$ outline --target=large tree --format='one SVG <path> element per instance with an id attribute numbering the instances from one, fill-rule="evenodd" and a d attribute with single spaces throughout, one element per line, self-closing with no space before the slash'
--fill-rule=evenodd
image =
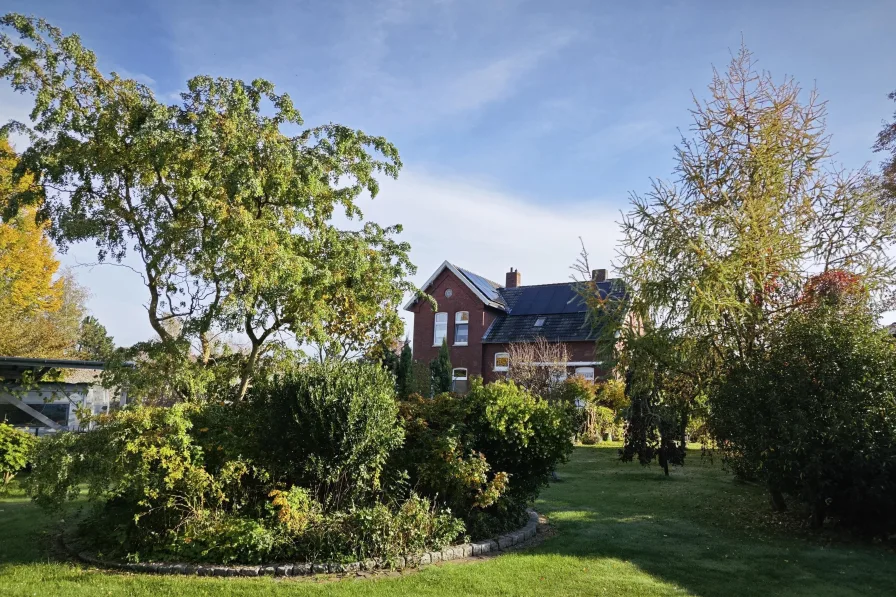
<path id="1" fill-rule="evenodd" d="M 750 52 L 741 48 L 725 73 L 714 72 L 707 101 L 694 100 L 692 133 L 676 148 L 676 179 L 670 182 L 655 180 L 647 195 L 632 195 L 632 209 L 623 217 L 621 257 L 617 266 L 627 290 L 620 302 L 601 295 L 592 284 L 584 284 L 595 322 L 601 324 L 603 354 L 617 359 L 640 383 L 643 398 L 654 406 L 678 405 L 671 416 L 672 422 L 686 414 L 727 368 L 767 349 L 770 334 L 799 307 L 800 290 L 813 274 L 840 268 L 860 274 L 878 310 L 890 305 L 896 266 L 889 250 L 896 235 L 896 198 L 882 196 L 878 180 L 865 170 L 845 173 L 833 162 L 825 129 L 825 106 L 814 92 L 806 92 L 790 79 L 777 82 L 766 72 L 758 72 Z M 679 421 L 669 432 L 682 435 L 687 422 Z"/>
<path id="2" fill-rule="evenodd" d="M 882 183 L 885 190 L 892 196 L 896 196 L 896 113 L 894 113 L 894 118 L 893 122 L 885 124 L 879 134 L 874 147 L 875 152 L 886 152 L 890 154 L 885 160 L 882 166 Z M 896 101 L 896 90 L 888 95 L 889 99 Z"/>
<path id="3" fill-rule="evenodd" d="M 35 209 L 27 208 L 9 218 L 0 218 L 0 355 L 51 358 L 72 356 L 78 335 L 78 323 L 83 313 L 84 293 L 67 273 L 59 271 L 59 264 L 54 246 L 46 234 L 46 226 L 35 221 Z M 13 173 L 18 163 L 18 158 L 5 138 L 0 138 L 0 205 L 8 204 L 12 195 L 33 189 L 33 178 L 26 173 L 14 180 Z"/>
<path id="4" fill-rule="evenodd" d="M 17 91 L 34 95 L 33 129 L 15 122 L 11 126 L 30 135 L 31 145 L 23 154 L 23 167 L 35 172 L 46 195 L 39 214 L 51 224 L 50 233 L 62 249 L 79 241 L 95 242 L 100 262 L 120 263 L 131 250 L 139 263 L 137 270 L 146 287 L 146 308 L 150 324 L 161 340 L 136 347 L 142 355 L 162 354 L 161 361 L 188 363 L 204 377 L 226 361 L 226 378 L 236 367 L 235 395 L 242 398 L 262 359 L 291 336 L 296 342 L 327 345 L 329 352 L 363 347 L 377 338 L 401 333 L 396 306 L 410 286 L 406 278 L 415 271 L 408 259 L 408 244 L 394 240 L 401 226 L 384 228 L 372 222 L 341 229 L 332 219 L 339 210 L 353 220 L 363 217 L 356 201 L 363 193 L 378 194 L 377 173 L 395 178 L 401 165 L 396 148 L 384 139 L 333 123 L 291 133 L 304 123 L 288 94 L 277 94 L 270 82 L 196 76 L 188 81 L 180 102 L 168 105 L 158 100 L 150 88 L 131 79 L 100 73 L 93 53 L 43 20 L 11 14 L 0 21 L 8 30 L 0 38 L 4 58 L 0 73 Z M 205 384 L 190 382 L 175 390 L 183 399 L 204 394 Z M 242 343 L 246 349 L 219 354 L 216 347 L 222 339 Z M 34 203 L 34 193 L 14 193 L 11 208 Z"/>

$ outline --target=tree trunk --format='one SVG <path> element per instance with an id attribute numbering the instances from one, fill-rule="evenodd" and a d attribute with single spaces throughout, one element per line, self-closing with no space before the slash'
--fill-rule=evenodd
<path id="1" fill-rule="evenodd" d="M 771 502 L 774 510 L 780 512 L 787 511 L 787 506 L 783 495 L 781 491 L 776 488 L 770 487 L 769 489 Z"/>
<path id="2" fill-rule="evenodd" d="M 251 377 L 260 349 L 260 343 L 253 343 L 252 348 L 243 367 L 237 399 L 238 401 L 242 401 L 246 394 Z"/>

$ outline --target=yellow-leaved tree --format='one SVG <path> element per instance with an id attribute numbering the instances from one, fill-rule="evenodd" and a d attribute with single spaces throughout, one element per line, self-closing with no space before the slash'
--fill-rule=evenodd
<path id="1" fill-rule="evenodd" d="M 49 358 L 72 356 L 78 339 L 79 325 L 84 313 L 85 293 L 67 273 L 59 271 L 60 264 L 56 256 L 55 248 L 46 234 L 45 226 L 37 221 L 35 208 L 20 209 L 16 216 L 0 221 L 0 355 Z M 5 207 L 14 192 L 34 183 L 33 177 L 26 175 L 15 181 L 13 171 L 19 160 L 6 139 L 0 139 L 0 206 Z"/>

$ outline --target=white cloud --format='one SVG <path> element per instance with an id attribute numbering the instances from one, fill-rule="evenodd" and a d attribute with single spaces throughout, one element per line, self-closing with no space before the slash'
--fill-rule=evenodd
<path id="1" fill-rule="evenodd" d="M 123 79 L 132 79 L 149 87 L 156 87 L 156 80 L 144 73 L 133 72 L 123 68 L 112 69 Z"/>
<path id="2" fill-rule="evenodd" d="M 361 204 L 365 217 L 382 225 L 400 223 L 404 225 L 403 239 L 412 244 L 411 259 L 419 267 L 414 282 L 421 285 L 445 259 L 503 284 L 505 274 L 511 266 L 521 271 L 523 285 L 568 281 L 573 273 L 571 267 L 579 255 L 581 236 L 589 253 L 592 267 L 609 267 L 619 240 L 618 212 L 597 199 L 586 203 L 571 204 L 558 201 L 544 205 L 535 205 L 520 197 L 473 182 L 435 177 L 422 172 L 406 171 L 396 181 L 384 182 L 380 195 L 373 202 Z M 405 316 L 410 334 L 412 322 Z"/>

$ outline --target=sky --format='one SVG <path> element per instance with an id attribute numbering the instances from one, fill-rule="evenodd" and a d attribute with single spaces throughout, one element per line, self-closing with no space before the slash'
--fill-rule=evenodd
<path id="1" fill-rule="evenodd" d="M 365 217 L 384 225 L 402 223 L 421 285 L 445 259 L 500 282 L 510 267 L 520 270 L 524 285 L 568 280 L 583 241 L 594 266 L 611 268 L 619 238 L 618 223 L 633 193 L 647 192 L 651 178 L 671 179 L 675 145 L 689 126 L 694 98 L 704 98 L 714 67 L 723 69 L 743 41 L 778 82 L 789 76 L 826 99 L 832 150 L 847 169 L 881 161 L 870 149 L 884 120 L 892 119 L 896 105 L 885 96 L 896 88 L 896 4 L 893 0 L 752 2 L 669 1 L 629 2 L 486 0 L 169 1 L 5 0 L 2 9 L 44 17 L 67 33 L 75 31 L 98 56 L 100 67 L 148 83 L 159 97 L 174 102 L 189 78 L 199 74 L 269 80 L 292 97 L 309 126 L 333 121 L 386 137 L 398 146 L 404 167 L 397 181 L 385 180 L 378 198 L 360 202 Z M 91 292 L 89 307 L 122 346 L 153 336 L 144 311 L 146 292 L 137 276 L 123 267 L 95 266 L 96 249 L 89 245 L 72 247 L 61 259 Z M 0 85 L 0 122 L 26 118 L 29 99 L 12 93 L 5 82 Z"/>

